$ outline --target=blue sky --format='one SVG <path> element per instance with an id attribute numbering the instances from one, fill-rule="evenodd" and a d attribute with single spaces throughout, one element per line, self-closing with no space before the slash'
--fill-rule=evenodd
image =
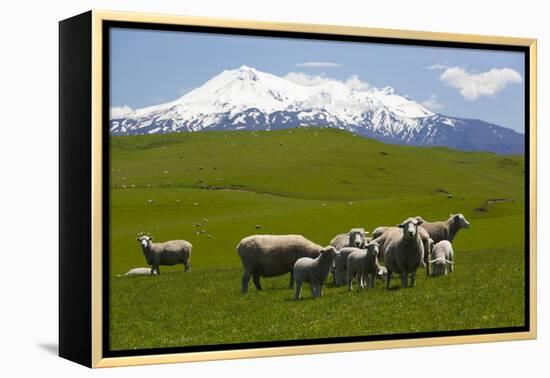
<path id="1" fill-rule="evenodd" d="M 355 43 L 263 37 L 235 36 L 163 31 L 149 31 L 114 28 L 111 34 L 111 107 L 128 106 L 134 109 L 170 101 L 182 96 L 186 92 L 202 84 L 224 69 L 234 69 L 244 64 L 280 76 L 286 76 L 290 73 L 305 80 L 332 78 L 343 81 L 353 77 L 368 85 L 378 87 L 391 86 L 434 111 L 451 116 L 482 119 L 524 133 L 524 82 L 525 76 L 523 54 L 516 52 Z"/>

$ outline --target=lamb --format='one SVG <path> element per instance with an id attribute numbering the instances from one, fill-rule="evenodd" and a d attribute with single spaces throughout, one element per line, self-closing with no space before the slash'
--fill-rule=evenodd
<path id="1" fill-rule="evenodd" d="M 465 218 L 463 214 L 450 214 L 450 217 L 446 221 L 428 222 L 423 219 L 419 216 L 416 218 L 422 221 L 422 228 L 426 230 L 431 238 L 433 239 L 436 244 L 443 240 L 446 240 L 452 243 L 456 235 L 462 228 L 468 229 L 470 226 L 470 222 Z"/>
<path id="2" fill-rule="evenodd" d="M 296 283 L 295 294 L 294 299 L 300 299 L 301 297 L 302 286 L 303 282 L 309 282 L 311 287 L 312 298 L 323 296 L 323 287 L 335 258 L 338 255 L 338 251 L 332 246 L 328 246 L 321 250 L 319 256 L 315 258 L 305 257 L 298 259 L 294 265 L 293 270 Z"/>
<path id="3" fill-rule="evenodd" d="M 294 264 L 298 259 L 303 257 L 316 258 L 324 248 L 300 235 L 253 235 L 242 239 L 236 248 L 242 263 L 244 271 L 241 284 L 241 289 L 242 293 L 246 293 L 248 289 L 248 284 L 251 277 L 257 290 L 261 290 L 260 277 L 270 277 L 279 276 L 290 272 L 290 288 L 294 287 Z"/>
<path id="4" fill-rule="evenodd" d="M 387 270 L 380 266 L 377 258 L 379 246 L 377 242 L 372 242 L 367 244 L 366 249 L 356 249 L 348 256 L 347 263 L 347 284 L 350 291 L 354 290 L 352 286 L 354 277 L 357 277 L 360 288 L 364 289 L 366 284 L 368 288 L 374 288 L 374 283 L 377 276 L 383 276 Z"/>
<path id="5" fill-rule="evenodd" d="M 124 276 L 133 276 L 150 275 L 154 275 L 151 268 L 149 267 L 142 267 L 138 268 L 134 268 L 128 271 L 127 273 L 118 275 L 119 277 Z"/>
<path id="6" fill-rule="evenodd" d="M 165 265 L 169 266 L 179 264 L 183 264 L 185 273 L 190 271 L 190 257 L 192 249 L 192 245 L 188 241 L 182 240 L 173 240 L 161 243 L 152 243 L 153 237 L 143 233 L 139 233 L 137 239 L 140 244 L 143 253 L 148 264 L 151 265 L 151 274 L 160 274 L 159 265 Z"/>
<path id="7" fill-rule="evenodd" d="M 422 263 L 424 256 L 424 245 L 419 230 L 419 226 L 423 223 L 418 218 L 413 217 L 407 219 L 396 227 L 386 231 L 383 236 L 386 237 L 385 243 L 384 262 L 388 274 L 386 286 L 389 290 L 392 273 L 398 273 L 401 277 L 401 286 L 405 289 L 408 285 L 408 277 L 410 274 L 410 286 L 414 288 L 416 280 L 416 271 Z"/>
<path id="8" fill-rule="evenodd" d="M 429 261 L 429 264 L 434 264 L 434 267 L 432 271 L 433 276 L 443 275 L 447 275 L 449 271 L 452 272 L 454 271 L 454 254 L 453 250 L 452 245 L 449 241 L 444 240 L 434 245 L 432 255 L 433 259 Z"/>

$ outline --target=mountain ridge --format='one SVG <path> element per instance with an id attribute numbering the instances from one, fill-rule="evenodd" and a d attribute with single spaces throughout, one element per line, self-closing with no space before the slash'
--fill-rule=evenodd
<path id="1" fill-rule="evenodd" d="M 224 70 L 202 85 L 171 102 L 139 109 L 119 108 L 112 112 L 109 126 L 111 135 L 151 134 L 177 132 L 194 132 L 204 130 L 272 130 L 311 126 L 339 128 L 361 136 L 373 138 L 387 143 L 420 146 L 444 146 L 467 151 L 487 151 L 510 154 L 524 153 L 524 136 L 510 129 L 480 120 L 453 117 L 435 113 L 389 86 L 359 90 L 352 88 L 341 82 L 328 80 L 316 86 L 300 85 L 290 80 L 246 66 L 233 70 Z"/>

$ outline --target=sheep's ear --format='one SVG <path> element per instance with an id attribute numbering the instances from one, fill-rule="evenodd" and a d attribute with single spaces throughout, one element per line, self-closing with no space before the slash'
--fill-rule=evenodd
<path id="1" fill-rule="evenodd" d="M 397 227 L 402 228 L 406 227 L 405 226 L 404 223 L 400 223 L 402 224 L 397 224 Z"/>
<path id="2" fill-rule="evenodd" d="M 140 240 L 139 236 L 138 238 L 136 238 L 137 241 L 141 241 Z"/>
<path id="3" fill-rule="evenodd" d="M 417 217 L 416 220 L 416 225 L 420 225 L 424 223 L 424 222 L 422 218 Z"/>
<path id="4" fill-rule="evenodd" d="M 151 242 L 153 239 L 153 237 L 151 235 L 150 238 Z"/>

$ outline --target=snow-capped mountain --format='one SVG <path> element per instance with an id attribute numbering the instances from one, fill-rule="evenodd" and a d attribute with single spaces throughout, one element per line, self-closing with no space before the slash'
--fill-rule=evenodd
<path id="1" fill-rule="evenodd" d="M 363 136 L 370 137 L 389 143 L 423 146 L 445 146 L 463 150 L 483 150 L 501 153 L 524 153 L 524 136 L 512 130 L 479 120 L 457 118 L 433 113 L 407 96 L 390 87 L 356 90 L 339 81 L 328 81 L 315 86 L 300 85 L 292 81 L 245 66 L 232 70 L 225 70 L 202 85 L 174 101 L 159 105 L 134 110 L 127 107 L 111 109 L 110 129 L 111 135 L 146 134 L 209 130 L 271 130 L 310 126 L 339 128 Z"/>

